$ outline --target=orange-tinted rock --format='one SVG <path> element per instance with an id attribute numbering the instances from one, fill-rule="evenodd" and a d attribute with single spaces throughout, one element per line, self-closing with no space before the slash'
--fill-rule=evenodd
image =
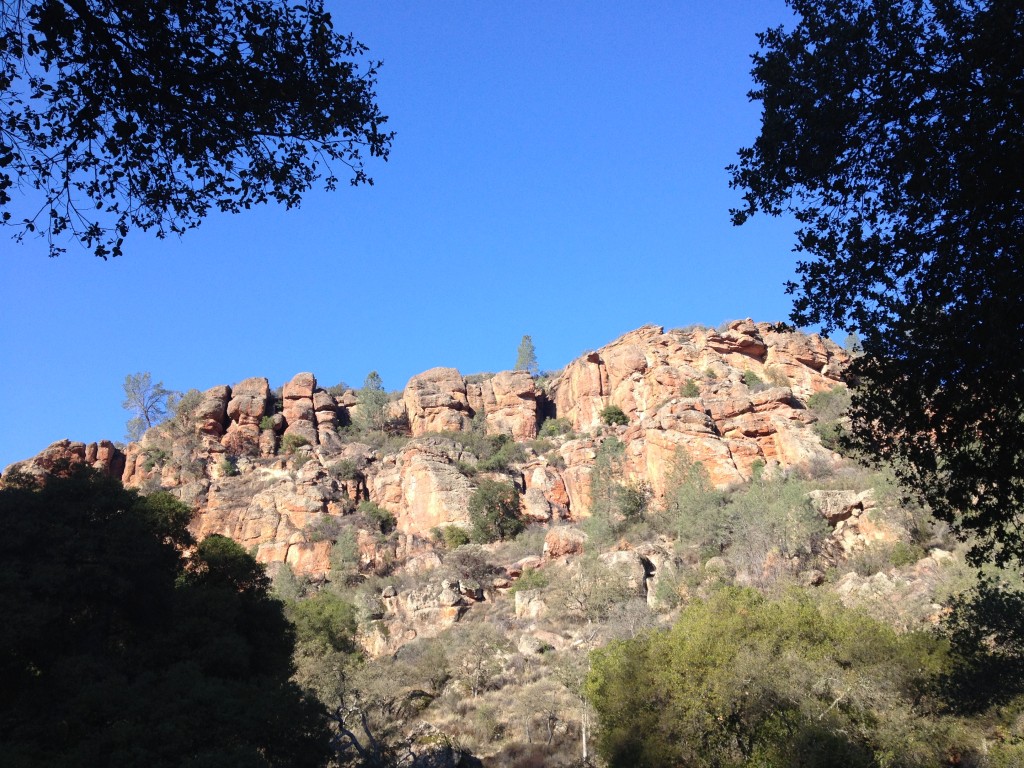
<path id="1" fill-rule="evenodd" d="M 244 380 L 235 385 L 231 390 L 231 398 L 227 405 L 227 415 L 234 423 L 258 425 L 265 414 L 270 392 L 268 380 L 262 377 L 252 377 Z"/>
<path id="2" fill-rule="evenodd" d="M 316 379 L 312 373 L 299 373 L 283 387 L 284 408 L 283 415 L 287 423 L 285 435 L 296 435 L 305 439 L 309 444 L 314 445 L 318 444 L 318 432 L 316 427 L 315 414 L 313 402 L 313 393 L 316 388 Z"/>
<path id="3" fill-rule="evenodd" d="M 578 555 L 583 553 L 587 535 L 580 529 L 568 526 L 557 526 L 549 529 L 545 537 L 543 553 L 545 558 L 550 559 L 574 555 Z"/>
<path id="4" fill-rule="evenodd" d="M 227 407 L 231 394 L 231 388 L 221 385 L 209 389 L 202 393 L 202 397 L 193 414 L 199 433 L 213 437 L 219 437 L 224 435 L 227 424 Z"/>
<path id="5" fill-rule="evenodd" d="M 466 454 L 451 441 L 439 438 L 422 438 L 408 443 L 397 453 L 382 458 L 381 465 L 373 478 L 369 489 L 371 500 L 386 507 L 397 517 L 397 529 L 403 533 L 429 536 L 432 528 L 451 524 L 469 526 L 468 503 L 473 491 L 472 483 L 454 466 L 457 460 L 469 460 L 470 456 Z"/>
<path id="6" fill-rule="evenodd" d="M 11 464 L 4 471 L 4 476 L 11 472 L 24 473 L 43 479 L 57 468 L 66 463 L 71 466 L 78 464 L 87 464 L 107 477 L 120 478 L 124 472 L 126 461 L 125 455 L 108 440 L 88 444 L 65 439 L 53 443 L 37 455 L 29 459 Z"/>
<path id="7" fill-rule="evenodd" d="M 464 381 L 460 373 L 454 368 L 435 368 L 413 377 L 406 386 L 403 397 L 412 435 L 417 436 L 432 432 L 445 432 L 460 431 L 471 428 L 472 419 Z"/>
<path id="8" fill-rule="evenodd" d="M 481 384 L 481 394 L 488 432 L 494 434 L 498 433 L 511 435 L 517 441 L 529 440 L 537 436 L 537 391 L 532 377 L 527 371 L 507 371 L 497 374 Z"/>

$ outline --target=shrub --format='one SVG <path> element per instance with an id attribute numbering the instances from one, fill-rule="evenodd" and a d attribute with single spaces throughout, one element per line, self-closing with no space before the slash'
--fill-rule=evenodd
<path id="1" fill-rule="evenodd" d="M 751 392 L 757 392 L 768 388 L 768 386 L 761 378 L 758 374 L 750 370 L 746 370 L 743 374 L 742 378 L 743 382 Z"/>
<path id="2" fill-rule="evenodd" d="M 272 416 L 267 415 L 262 417 L 259 426 L 261 430 L 272 430 L 274 427 L 274 420 Z"/>
<path id="3" fill-rule="evenodd" d="M 538 434 L 541 437 L 554 437 L 572 432 L 572 426 L 569 418 L 562 418 L 550 418 L 545 420 L 542 424 Z"/>
<path id="4" fill-rule="evenodd" d="M 550 583 L 550 579 L 544 571 L 534 568 L 535 569 L 526 570 L 519 579 L 517 579 L 510 590 L 511 595 L 521 591 L 544 588 Z"/>
<path id="5" fill-rule="evenodd" d="M 628 418 L 621 408 L 616 405 L 608 405 L 601 410 L 599 414 L 600 419 L 605 425 L 612 426 L 616 425 L 623 426 L 628 424 Z"/>
<path id="6" fill-rule="evenodd" d="M 691 398 L 699 397 L 700 393 L 700 389 L 694 380 L 688 377 L 681 388 L 680 393 L 682 397 Z"/>
<path id="7" fill-rule="evenodd" d="M 344 459 L 336 462 L 328 468 L 332 476 L 340 480 L 354 480 L 358 478 L 360 474 L 357 466 L 355 462 L 349 459 Z"/>
<path id="8" fill-rule="evenodd" d="M 760 765 L 765 766 L 943 765 L 966 747 L 963 730 L 939 727 L 920 704 L 942 656 L 942 639 L 920 632 L 900 633 L 857 612 L 830 605 L 819 607 L 808 596 L 794 595 L 772 602 L 752 590 L 727 588 L 688 604 L 671 630 L 642 633 L 634 639 L 612 643 L 593 652 L 585 689 L 600 718 L 596 748 L 611 767 Z"/>
<path id="9" fill-rule="evenodd" d="M 322 541 L 337 541 L 343 526 L 343 522 L 339 517 L 326 515 L 321 515 L 309 522 L 304 529 L 304 535 L 307 541 L 312 543 Z"/>
<path id="10" fill-rule="evenodd" d="M 538 438 L 527 442 L 528 447 L 538 455 L 542 455 L 547 452 L 553 450 L 556 446 L 550 439 Z"/>
<path id="11" fill-rule="evenodd" d="M 469 512 L 472 525 L 471 537 L 474 542 L 483 543 L 511 538 L 524 529 L 524 525 L 519 515 L 519 493 L 512 483 L 484 479 L 469 501 Z"/>
<path id="12" fill-rule="evenodd" d="M 497 471 L 503 472 L 508 470 L 512 464 L 525 461 L 526 456 L 524 447 L 506 435 L 496 435 L 491 439 L 497 439 L 498 448 L 490 457 L 483 459 L 477 463 L 476 467 L 478 471 L 488 472 Z"/>
<path id="13" fill-rule="evenodd" d="M 543 455 L 549 465 L 550 465 L 556 469 L 562 470 L 566 468 L 566 464 L 564 458 L 556 450 L 552 450 Z"/>
<path id="14" fill-rule="evenodd" d="M 456 459 L 455 464 L 456 469 L 464 476 L 470 478 L 474 477 L 477 473 L 477 466 L 468 462 Z"/>
<path id="15" fill-rule="evenodd" d="M 292 454 L 300 447 L 309 445 L 309 441 L 304 437 L 294 433 L 287 434 L 281 439 L 280 446 L 281 453 L 288 454 Z"/>
<path id="16" fill-rule="evenodd" d="M 357 511 L 366 516 L 378 529 L 381 533 L 386 535 L 395 530 L 397 523 L 397 519 L 393 513 L 371 501 L 363 501 L 358 506 Z"/>
<path id="17" fill-rule="evenodd" d="M 487 551 L 475 544 L 466 544 L 454 548 L 445 555 L 443 565 L 450 575 L 464 582 L 476 582 L 478 586 L 482 586 L 500 570 L 488 561 Z"/>
<path id="18" fill-rule="evenodd" d="M 807 399 L 806 405 L 821 421 L 835 421 L 843 417 L 850 406 L 851 398 L 849 390 L 841 385 L 829 390 L 815 393 Z"/>
<path id="19" fill-rule="evenodd" d="M 350 389 L 346 382 L 340 381 L 336 384 L 326 388 L 327 392 L 336 398 L 341 396 Z"/>
<path id="20" fill-rule="evenodd" d="M 645 514 L 653 494 L 649 485 L 641 481 L 632 481 L 625 484 L 619 489 L 617 503 L 618 511 L 628 521 L 639 519 Z"/>
<path id="21" fill-rule="evenodd" d="M 231 458 L 224 458 L 219 464 L 219 471 L 222 476 L 230 477 L 237 476 L 239 473 L 237 462 Z"/>
<path id="22" fill-rule="evenodd" d="M 470 537 L 465 530 L 456 525 L 448 525 L 441 527 L 435 527 L 431 531 L 434 540 L 449 550 L 453 550 L 459 547 L 470 543 Z"/>
<path id="23" fill-rule="evenodd" d="M 845 387 L 839 386 L 827 391 L 815 393 L 807 399 L 806 406 L 817 416 L 818 420 L 812 428 L 819 438 L 824 447 L 835 452 L 844 452 L 844 443 L 848 432 L 842 423 L 850 406 L 851 398 L 849 390 Z"/>
<path id="24" fill-rule="evenodd" d="M 165 464 L 171 457 L 170 451 L 159 448 L 149 448 L 144 452 L 145 458 L 143 465 L 143 469 L 148 472 L 154 469 L 156 466 Z"/>

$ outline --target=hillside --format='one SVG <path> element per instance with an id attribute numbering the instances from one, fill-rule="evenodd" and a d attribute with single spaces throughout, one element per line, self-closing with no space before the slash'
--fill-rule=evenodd
<path id="1" fill-rule="evenodd" d="M 671 622 L 693 598 L 710 596 L 723 585 L 744 585 L 775 595 L 795 585 L 861 609 L 902 630 L 934 625 L 949 594 L 969 582 L 969 574 L 946 531 L 930 524 L 923 510 L 905 506 L 884 474 L 865 471 L 824 445 L 841 425 L 845 351 L 826 339 L 748 321 L 671 331 L 647 325 L 573 361 L 559 373 L 535 377 L 522 370 L 468 376 L 438 367 L 413 377 L 375 423 L 356 391 L 326 391 L 311 373 L 299 373 L 277 392 L 261 377 L 186 395 L 174 416 L 122 450 L 107 442 L 86 445 L 65 440 L 6 470 L 43 474 L 60 459 L 86 462 L 134 488 L 170 491 L 197 510 L 191 526 L 198 539 L 216 533 L 234 538 L 268 566 L 280 595 L 289 600 L 339 598 L 356 607 L 361 662 L 341 686 L 338 670 L 350 663 L 319 653 L 300 656 L 298 677 L 332 706 L 374 711 L 374 733 L 417 748 L 440 739 L 457 753 L 468 750 L 499 765 L 570 764 L 585 741 L 591 715 L 580 697 L 588 652 L 604 643 Z M 487 544 L 472 510 L 491 488 L 514 487 L 522 531 Z"/>
<path id="2" fill-rule="evenodd" d="M 187 413 L 153 430 L 121 452 L 109 442 L 87 445 L 64 440 L 16 468 L 32 471 L 64 456 L 86 461 L 133 487 L 170 489 L 197 508 L 196 534 L 222 533 L 255 548 L 263 563 L 287 562 L 300 573 L 321 576 L 328 570 L 328 541 L 310 542 L 307 532 L 366 499 L 386 507 L 395 515 L 405 550 L 437 526 L 468 525 L 466 505 L 475 483 L 458 468 L 477 460 L 469 436 L 506 435 L 522 447 L 510 473 L 523 495 L 523 513 L 535 522 L 577 521 L 589 515 L 589 481 L 598 447 L 611 434 L 626 444 L 625 479 L 649 485 L 656 503 L 664 497 L 666 473 L 677 448 L 705 466 L 714 485 L 724 487 L 751 479 L 756 464 L 768 473 L 831 464 L 838 458 L 823 448 L 810 426 L 816 418 L 806 407 L 807 397 L 837 386 L 845 353 L 820 337 L 772 331 L 768 325 L 739 320 L 721 331 L 702 328 L 669 332 L 646 326 L 574 361 L 556 376 L 540 381 L 522 370 L 465 377 L 454 369 L 436 368 L 413 377 L 389 410 L 388 441 L 358 430 L 360 404 L 354 390 L 334 395 L 319 387 L 313 373 L 298 373 L 276 398 L 264 377 L 205 390 Z M 611 429 L 603 427 L 599 411 L 608 405 L 620 407 L 629 423 Z M 560 425 L 536 442 L 545 421 Z"/>

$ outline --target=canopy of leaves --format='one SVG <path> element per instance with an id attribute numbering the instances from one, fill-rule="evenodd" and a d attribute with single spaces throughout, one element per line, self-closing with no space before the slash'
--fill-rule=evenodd
<path id="1" fill-rule="evenodd" d="M 482 480 L 470 499 L 469 511 L 472 528 L 471 535 L 474 542 L 483 543 L 512 538 L 526 527 L 520 516 L 519 494 L 513 483 L 497 481 L 487 478 Z"/>
<path id="2" fill-rule="evenodd" d="M 946 755 L 966 752 L 947 723 L 928 715 L 927 685 L 944 665 L 944 643 L 931 636 L 913 633 L 901 636 L 865 616 L 833 606 L 819 607 L 802 595 L 771 602 L 752 590 L 727 588 L 707 600 L 690 603 L 671 630 L 653 631 L 595 650 L 586 689 L 601 719 L 597 748 L 610 766 L 737 766 L 741 765 L 804 766 L 933 766 L 946 764 Z"/>
<path id="3" fill-rule="evenodd" d="M 763 105 L 761 133 L 731 169 L 733 185 L 745 191 L 743 206 L 732 213 L 737 224 L 759 211 L 774 215 L 791 211 L 799 221 L 800 284 L 792 284 L 795 323 L 858 333 L 863 353 L 850 367 L 856 389 L 851 413 L 854 444 L 875 458 L 894 461 L 901 478 L 930 504 L 935 515 L 980 538 L 974 558 L 1024 559 L 1020 512 L 1024 503 L 1024 353 L 1018 342 L 1024 330 L 1024 187 L 1019 180 L 1024 161 L 1024 5 L 1011 0 L 848 0 L 789 0 L 798 20 L 793 29 L 775 28 L 760 35 L 761 50 L 754 55 L 752 98 Z"/>
<path id="4" fill-rule="evenodd" d="M 277 0 L 174 0 L 158 3 L 88 0 L 37 0 L 0 5 L 0 220 L 20 233 L 38 232 L 47 238 L 51 255 L 59 254 L 69 234 L 101 257 L 120 255 L 130 229 L 155 230 L 159 238 L 197 226 L 211 209 L 234 212 L 271 200 L 293 208 L 318 178 L 331 190 L 345 174 L 353 184 L 373 182 L 364 170 L 363 154 L 387 158 L 393 134 L 381 131 L 386 120 L 375 103 L 374 83 L 379 62 L 360 63 L 367 49 L 351 37 L 337 34 L 320 0 L 297 4 Z"/>
<path id="5" fill-rule="evenodd" d="M 145 498 L 89 471 L 74 471 L 66 477 L 51 477 L 43 488 L 9 487 L 0 490 L 0 607 L 11 620 L 0 624 L 0 668 L 6 692 L 0 699 L 0 763 L 12 766 L 179 765 L 320 766 L 329 755 L 329 733 L 322 708 L 291 683 L 293 634 L 279 603 L 269 598 L 263 569 L 232 540 L 211 536 L 186 560 L 181 551 L 193 544 L 186 527 L 191 513 L 166 493 Z"/>

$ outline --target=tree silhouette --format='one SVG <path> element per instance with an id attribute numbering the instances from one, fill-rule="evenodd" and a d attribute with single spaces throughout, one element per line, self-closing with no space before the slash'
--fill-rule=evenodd
<path id="1" fill-rule="evenodd" d="M 360 63 L 367 49 L 352 37 L 337 34 L 321 0 L 298 4 L 266 0 L 169 0 L 159 3 L 89 0 L 29 0 L 0 6 L 0 222 L 18 229 L 18 238 L 36 231 L 47 238 L 51 256 L 63 252 L 68 234 L 103 258 L 120 255 L 130 229 L 154 230 L 159 238 L 197 226 L 211 209 L 234 212 L 271 200 L 293 208 L 318 178 L 331 190 L 346 173 L 352 184 L 373 183 L 365 171 L 363 153 L 387 159 L 392 137 L 374 100 L 377 62 Z"/>
<path id="2" fill-rule="evenodd" d="M 794 322 L 857 333 L 863 353 L 851 365 L 853 443 L 868 456 L 894 463 L 898 476 L 959 532 L 978 536 L 973 559 L 1024 560 L 1021 514 L 1024 501 L 1024 353 L 1019 342 L 1024 327 L 1024 193 L 1019 171 L 1024 165 L 1024 7 L 1018 2 L 938 2 L 789 0 L 799 20 L 792 29 L 774 28 L 760 35 L 761 50 L 754 55 L 752 99 L 763 104 L 761 133 L 731 169 L 733 186 L 744 190 L 744 205 L 733 213 L 736 224 L 759 212 L 796 215 L 800 281 L 788 288 L 795 295 Z"/>
<path id="3" fill-rule="evenodd" d="M 191 512 L 167 493 L 144 497 L 83 468 L 47 480 L 42 488 L 10 486 L 0 489 L 0 521 L 6 533 L 0 542 L 0 606 L 11 619 L 0 626 L 0 668 L 6 693 L 0 698 L 0 763 L 6 766 L 184 765 L 319 766 L 327 762 L 330 736 L 322 708 L 290 682 L 294 636 L 279 603 L 267 595 L 268 582 L 261 566 L 229 538 L 211 537 L 195 548 L 186 527 Z"/>

